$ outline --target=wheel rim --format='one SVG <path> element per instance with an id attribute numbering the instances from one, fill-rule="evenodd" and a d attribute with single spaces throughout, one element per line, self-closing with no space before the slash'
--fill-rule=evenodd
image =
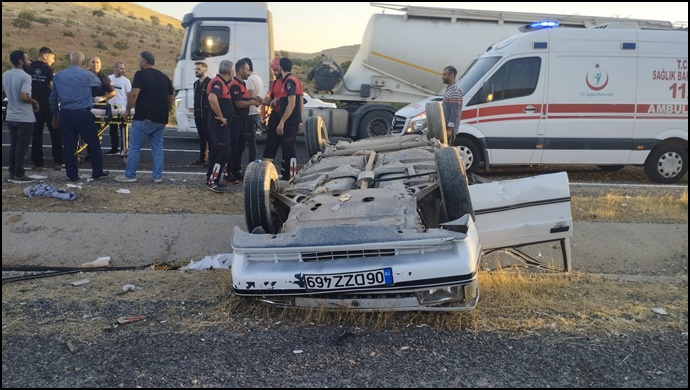
<path id="1" fill-rule="evenodd" d="M 658 172 L 664 177 L 669 178 L 674 177 L 679 174 L 682 169 L 683 163 L 682 157 L 677 153 L 673 152 L 669 152 L 662 155 L 659 159 L 657 166 Z"/>
<path id="2" fill-rule="evenodd" d="M 369 123 L 368 129 L 370 136 L 380 136 L 385 135 L 388 133 L 387 129 L 387 125 L 388 125 L 385 121 L 378 119 L 375 120 Z"/>
<path id="3" fill-rule="evenodd" d="M 456 148 L 459 152 L 463 160 L 465 167 L 466 171 L 467 170 L 472 166 L 474 158 L 473 154 L 470 149 L 465 146 L 461 145 L 456 147 Z"/>

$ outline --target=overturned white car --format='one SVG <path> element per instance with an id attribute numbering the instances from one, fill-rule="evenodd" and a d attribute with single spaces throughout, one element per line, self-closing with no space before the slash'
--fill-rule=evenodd
<path id="1" fill-rule="evenodd" d="M 330 145 L 321 117 L 307 118 L 305 129 L 306 146 L 312 158 L 289 183 L 280 182 L 273 163 L 258 161 L 250 164 L 244 179 L 244 212 L 248 231 L 235 227 L 232 243 L 234 254 L 232 266 L 233 289 L 236 295 L 261 298 L 265 302 L 283 306 L 341 308 L 361 310 L 472 310 L 479 299 L 478 270 L 483 253 L 501 248 L 515 249 L 533 243 L 559 241 L 563 250 L 564 269 L 570 270 L 569 237 L 573 234 L 567 174 L 559 173 L 501 182 L 469 183 L 458 149 L 448 146 L 440 102 L 431 102 L 427 107 L 430 134 L 372 138 Z"/>

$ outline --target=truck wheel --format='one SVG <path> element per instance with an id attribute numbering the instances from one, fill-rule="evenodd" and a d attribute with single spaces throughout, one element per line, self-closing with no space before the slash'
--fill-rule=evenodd
<path id="1" fill-rule="evenodd" d="M 307 152 L 310 158 L 320 152 L 325 151 L 325 146 L 329 144 L 328 132 L 325 124 L 323 120 L 319 115 L 314 117 L 309 117 L 305 122 L 305 141 Z"/>
<path id="2" fill-rule="evenodd" d="M 477 146 L 473 141 L 467 138 L 457 137 L 453 144 L 458 151 L 463 160 L 465 169 L 467 173 L 472 173 L 476 172 L 479 166 L 480 162 L 479 148 Z"/>
<path id="3" fill-rule="evenodd" d="M 272 203 L 271 198 L 271 192 L 277 190 L 278 186 L 278 177 L 276 169 L 272 162 L 264 161 L 253 161 L 248 165 L 243 182 L 244 212 L 246 225 L 249 232 L 253 232 L 256 228 L 261 227 L 264 232 L 272 234 L 278 233 L 280 229 L 279 222 L 279 216 Z"/>
<path id="4" fill-rule="evenodd" d="M 360 139 L 378 136 L 388 135 L 390 133 L 393 117 L 393 113 L 385 110 L 374 110 L 365 114 L 359 124 L 358 131 L 358 136 Z"/>
<path id="5" fill-rule="evenodd" d="M 474 221 L 475 217 L 471 201 L 467 177 L 462 159 L 459 152 L 456 148 L 441 148 L 435 151 L 435 159 L 440 190 L 441 192 L 442 202 L 445 213 L 443 220 L 440 222 L 447 222 L 455 220 L 469 213 Z"/>
<path id="6" fill-rule="evenodd" d="M 688 170 L 688 154 L 686 149 L 679 145 L 671 143 L 664 143 L 654 148 L 646 159 L 644 166 L 646 175 L 654 182 L 667 184 L 676 182 L 683 178 Z"/>
<path id="7" fill-rule="evenodd" d="M 447 132 L 445 120 L 441 102 L 435 101 L 427 103 L 425 107 L 426 111 L 428 136 L 429 139 L 436 138 L 443 146 L 448 144 Z"/>

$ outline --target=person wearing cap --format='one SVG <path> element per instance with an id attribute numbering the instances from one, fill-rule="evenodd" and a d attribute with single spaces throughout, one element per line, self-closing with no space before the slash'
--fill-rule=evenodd
<path id="1" fill-rule="evenodd" d="M 280 113 L 278 105 L 278 100 L 282 95 L 283 85 L 283 81 L 280 75 L 280 64 L 281 56 L 277 56 L 271 61 L 270 66 L 275 79 L 270 82 L 268 92 L 266 97 L 263 101 L 263 105 L 268 107 L 270 112 L 266 128 L 266 142 L 262 158 L 263 160 L 273 162 L 277 154 L 278 149 L 280 145 L 280 138 L 275 131 L 280 118 Z"/>
<path id="2" fill-rule="evenodd" d="M 31 63 L 29 73 L 32 79 L 32 97 L 39 102 L 39 111 L 35 113 L 35 120 L 32 137 L 31 158 L 35 170 L 40 170 L 44 167 L 43 138 L 44 126 L 48 127 L 51 142 L 53 162 L 53 166 L 55 170 L 60 170 L 64 160 L 63 153 L 62 140 L 59 128 L 52 125 L 52 116 L 49 104 L 49 97 L 51 92 L 54 73 L 52 65 L 55 61 L 56 54 L 49 47 L 43 47 L 39 49 L 39 55 L 37 59 Z"/>

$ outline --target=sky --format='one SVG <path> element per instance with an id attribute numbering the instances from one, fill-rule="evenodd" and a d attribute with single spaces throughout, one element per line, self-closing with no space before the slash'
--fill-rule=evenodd
<path id="1" fill-rule="evenodd" d="M 330 3 L 322 2 L 308 3 L 296 2 L 284 3 L 268 2 L 268 8 L 272 13 L 274 25 L 274 41 L 275 49 L 302 53 L 315 53 L 323 50 L 360 43 L 367 23 L 372 14 L 381 12 L 382 8 L 374 7 L 368 2 L 348 2 Z M 427 2 L 409 2 L 402 5 L 453 8 L 560 14 L 574 14 L 590 16 L 619 17 L 627 17 L 637 19 L 660 20 L 674 22 L 688 20 L 688 2 L 641 2 L 631 3 L 595 2 L 560 2 L 542 3 L 530 2 L 512 3 L 494 2 L 490 3 L 478 2 Z M 137 4 L 181 20 L 184 15 L 192 11 L 196 2 L 138 2 Z M 401 14 L 387 9 L 386 13 Z"/>

